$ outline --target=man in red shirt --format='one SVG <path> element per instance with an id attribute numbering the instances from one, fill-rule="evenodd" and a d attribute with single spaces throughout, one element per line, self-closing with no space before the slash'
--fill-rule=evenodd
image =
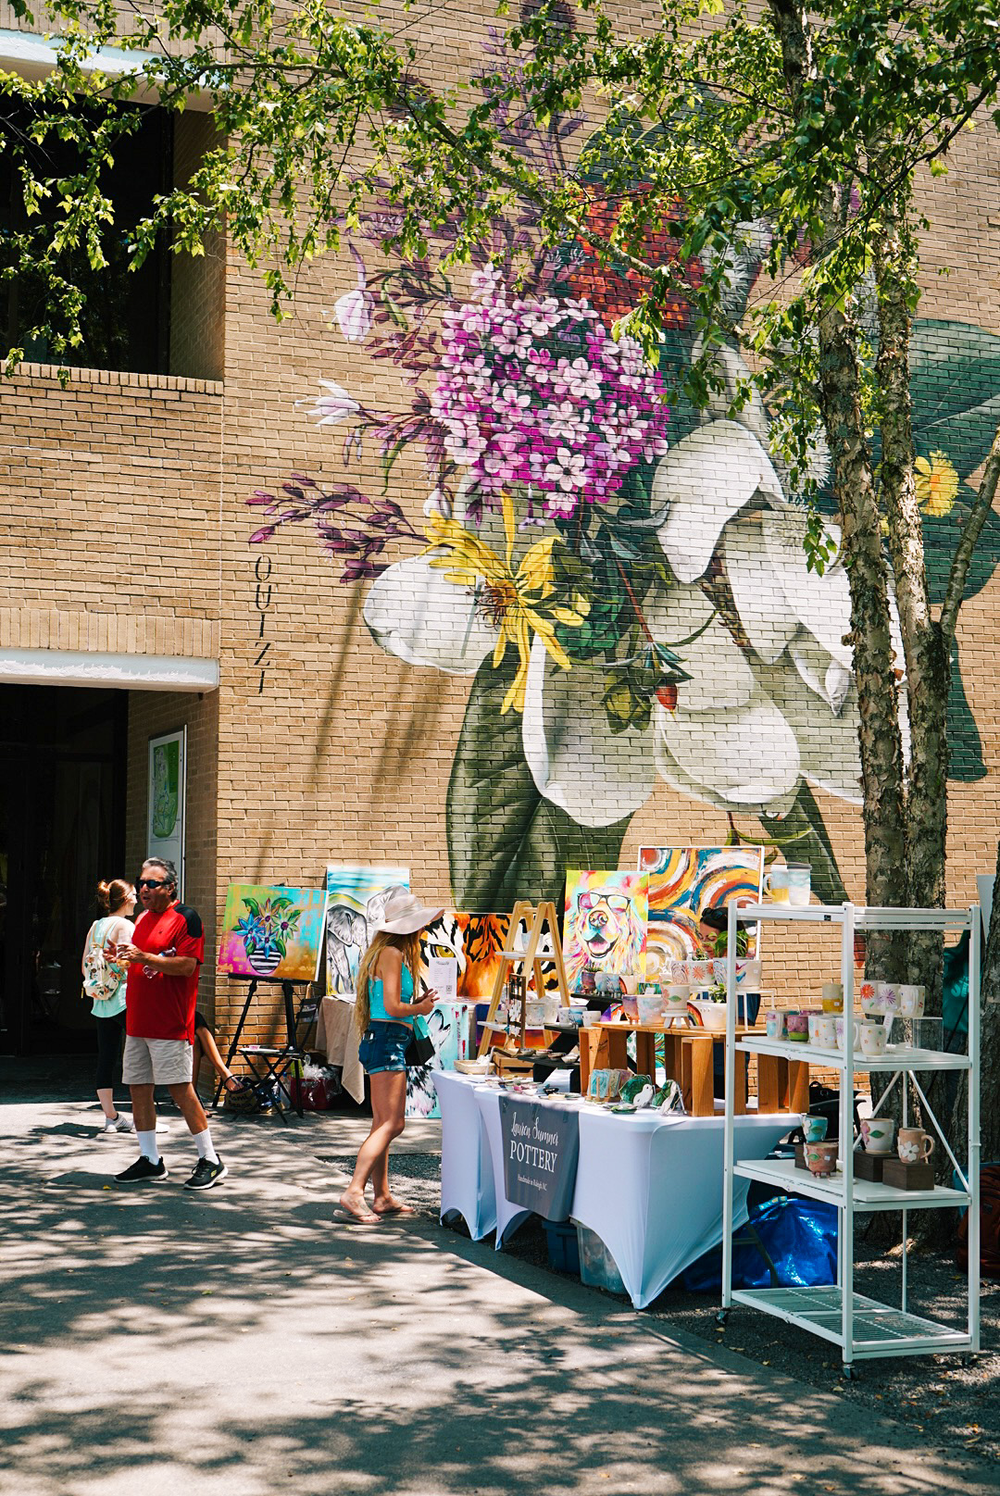
<path id="1" fill-rule="evenodd" d="M 184 1187 L 196 1190 L 209 1189 L 228 1174 L 215 1150 L 204 1111 L 192 1084 L 194 1027 L 198 979 L 205 949 L 202 921 L 196 910 L 177 901 L 177 872 L 172 862 L 154 857 L 145 861 L 136 886 L 144 911 L 135 924 L 131 944 L 117 946 L 117 958 L 128 965 L 126 996 L 126 1040 L 123 1058 L 123 1079 L 131 1091 L 133 1120 L 140 1148 L 140 1158 L 115 1178 L 122 1183 L 167 1179 L 168 1170 L 157 1149 L 154 1085 L 165 1085 L 183 1115 L 197 1147 L 199 1162 Z"/>

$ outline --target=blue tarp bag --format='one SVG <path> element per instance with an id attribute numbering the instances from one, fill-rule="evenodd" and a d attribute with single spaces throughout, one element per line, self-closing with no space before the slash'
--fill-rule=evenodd
<path id="1" fill-rule="evenodd" d="M 778 1287 L 802 1287 L 835 1284 L 837 1271 L 838 1210 L 830 1203 L 778 1196 L 751 1210 L 749 1221 L 733 1234 L 733 1287 L 743 1289 Z M 696 1293 L 721 1293 L 721 1245 L 710 1250 L 684 1271 L 680 1278 L 685 1291 Z"/>

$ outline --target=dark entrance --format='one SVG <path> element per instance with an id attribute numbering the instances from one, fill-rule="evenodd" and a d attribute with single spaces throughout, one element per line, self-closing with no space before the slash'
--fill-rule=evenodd
<path id="1" fill-rule="evenodd" d="M 1 686 L 0 691 L 0 1052 L 16 1054 L 71 1054 L 94 1048 L 94 1030 L 88 1004 L 80 998 L 82 944 L 94 913 L 94 892 L 98 879 L 124 873 L 126 775 L 127 691 L 41 686 Z"/>

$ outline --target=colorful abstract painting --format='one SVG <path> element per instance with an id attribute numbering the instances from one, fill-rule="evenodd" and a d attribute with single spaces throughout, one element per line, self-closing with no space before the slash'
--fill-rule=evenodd
<path id="1" fill-rule="evenodd" d="M 705 950 L 698 934 L 698 919 L 704 908 L 724 907 L 735 900 L 756 900 L 760 898 L 764 851 L 760 846 L 744 845 L 721 847 L 641 847 L 638 856 L 639 868 L 648 878 L 647 978 L 669 977 L 669 961 L 713 954 Z M 757 927 L 748 927 L 748 955 L 755 956 L 758 940 Z"/>
<path id="2" fill-rule="evenodd" d="M 647 878 L 645 873 L 567 869 L 563 947 L 568 982 L 571 991 L 579 991 L 581 975 L 585 969 L 622 975 L 628 973 L 646 974 Z"/>
<path id="3" fill-rule="evenodd" d="M 388 894 L 395 887 L 409 887 L 409 869 L 400 867 L 372 867 L 329 864 L 326 871 L 326 885 L 329 901 L 326 938 L 327 964 L 326 991 L 328 996 L 353 993 L 360 959 L 381 919 Z"/>
<path id="4" fill-rule="evenodd" d="M 326 917 L 327 893 L 321 890 L 234 884 L 228 887 L 218 961 L 220 973 L 236 977 L 261 978 L 277 981 L 311 982 L 317 980 Z"/>

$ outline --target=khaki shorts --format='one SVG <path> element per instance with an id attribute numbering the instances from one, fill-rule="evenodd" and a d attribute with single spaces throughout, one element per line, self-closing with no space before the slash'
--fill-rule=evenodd
<path id="1" fill-rule="evenodd" d="M 193 1079 L 193 1046 L 186 1041 L 165 1039 L 145 1039 L 127 1035 L 125 1044 L 122 1066 L 123 1083 L 130 1086 L 183 1084 Z"/>

